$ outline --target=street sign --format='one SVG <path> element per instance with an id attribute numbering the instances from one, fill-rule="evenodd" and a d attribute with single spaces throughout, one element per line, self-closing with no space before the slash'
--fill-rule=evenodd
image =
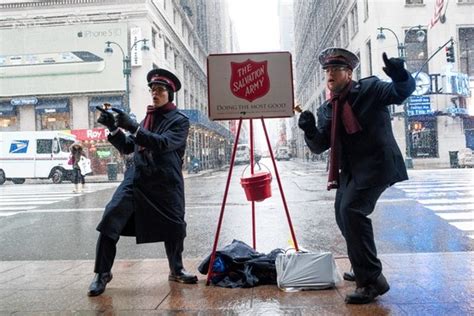
<path id="1" fill-rule="evenodd" d="M 293 116 L 294 101 L 291 56 L 290 52 L 276 52 L 270 53 L 221 54 L 208 55 L 208 82 L 209 118 L 213 120 L 226 120 L 237 119 L 289 117 Z"/>
<path id="2" fill-rule="evenodd" d="M 408 106 L 407 110 L 409 116 L 419 115 L 423 115 L 432 114 L 431 108 L 430 97 L 424 96 L 411 96 L 408 100 Z"/>

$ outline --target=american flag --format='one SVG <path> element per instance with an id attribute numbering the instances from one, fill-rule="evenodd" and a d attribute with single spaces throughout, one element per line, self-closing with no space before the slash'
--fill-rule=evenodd
<path id="1" fill-rule="evenodd" d="M 441 14 L 444 4 L 444 0 L 436 0 L 434 14 L 429 24 L 429 27 L 430 29 L 434 27 L 434 26 L 439 20 L 442 14 Z"/>

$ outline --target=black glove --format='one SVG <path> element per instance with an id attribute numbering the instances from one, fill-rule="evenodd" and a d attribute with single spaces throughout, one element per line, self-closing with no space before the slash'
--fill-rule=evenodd
<path id="1" fill-rule="evenodd" d="M 315 119 L 314 115 L 309 111 L 305 110 L 307 111 L 305 111 L 301 113 L 299 118 L 298 123 L 299 128 L 303 130 L 308 137 L 315 135 L 317 131 Z"/>
<path id="2" fill-rule="evenodd" d="M 117 126 L 129 131 L 131 134 L 135 133 L 139 126 L 139 123 L 137 122 L 133 119 L 126 113 L 121 110 L 116 108 L 112 108 L 111 110 L 117 113 Z"/>
<path id="3" fill-rule="evenodd" d="M 100 111 L 101 113 L 98 119 L 97 118 L 97 122 L 107 127 L 110 132 L 114 131 L 118 128 L 116 122 L 114 115 L 111 112 L 104 109 L 100 106 L 96 106 L 96 109 Z"/>
<path id="4" fill-rule="evenodd" d="M 384 72 L 394 81 L 392 82 L 399 82 L 406 81 L 408 78 L 408 74 L 404 67 L 404 60 L 400 58 L 391 58 L 389 60 L 385 52 L 382 55 L 385 66 L 386 67 L 383 67 Z"/>
<path id="5" fill-rule="evenodd" d="M 317 110 L 317 125 L 319 129 L 320 130 L 324 130 L 331 129 L 332 115 L 332 106 L 330 103 L 326 106 L 320 106 Z"/>

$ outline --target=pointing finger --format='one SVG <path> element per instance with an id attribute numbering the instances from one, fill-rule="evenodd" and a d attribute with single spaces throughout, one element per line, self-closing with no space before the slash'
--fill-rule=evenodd
<path id="1" fill-rule="evenodd" d="M 390 64 L 389 63 L 389 60 L 386 53 L 384 52 L 383 51 L 382 58 L 383 56 L 383 61 L 385 64 L 386 65 Z"/>

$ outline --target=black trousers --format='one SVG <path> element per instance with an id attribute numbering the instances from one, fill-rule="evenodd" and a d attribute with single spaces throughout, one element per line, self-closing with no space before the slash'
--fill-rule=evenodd
<path id="1" fill-rule="evenodd" d="M 375 244 L 371 219 L 367 217 L 373 212 L 377 201 L 388 185 L 358 190 L 350 173 L 342 172 L 340 178 L 340 186 L 336 192 L 335 209 L 335 215 L 337 224 L 346 241 L 348 256 L 352 266 L 355 275 L 357 287 L 363 287 L 375 281 L 382 271 L 382 263 L 377 257 L 377 253 Z"/>
<path id="2" fill-rule="evenodd" d="M 97 242 L 94 272 L 98 273 L 110 272 L 112 268 L 116 254 L 116 245 L 118 241 L 111 238 L 101 233 L 100 234 Z M 184 240 L 180 239 L 181 240 L 169 241 L 165 241 L 165 247 L 170 269 L 170 273 L 174 274 L 178 274 L 183 268 L 182 256 Z"/>
<path id="3" fill-rule="evenodd" d="M 85 184 L 85 177 L 81 174 L 81 170 L 78 168 L 73 168 L 73 182 L 74 184 L 78 184 L 80 183 Z"/>

